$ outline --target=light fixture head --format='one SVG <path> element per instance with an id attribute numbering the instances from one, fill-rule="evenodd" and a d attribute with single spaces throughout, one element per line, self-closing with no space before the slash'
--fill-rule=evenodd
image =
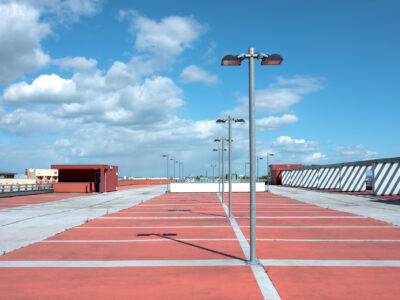
<path id="1" fill-rule="evenodd" d="M 220 139 L 214 139 L 214 142 L 220 142 L 222 140 Z"/>
<path id="2" fill-rule="evenodd" d="M 279 54 L 271 54 L 273 55 L 264 56 L 261 61 L 261 65 L 280 65 L 282 63 L 283 59 Z"/>
<path id="3" fill-rule="evenodd" d="M 235 121 L 234 119 L 235 123 L 243 123 L 246 121 L 243 119 L 235 119 Z"/>
<path id="4" fill-rule="evenodd" d="M 162 157 L 168 157 L 168 155 L 162 155 Z"/>
<path id="5" fill-rule="evenodd" d="M 219 119 L 215 121 L 217 122 L 215 123 L 225 123 L 226 121 L 227 120 Z"/>
<path id="6" fill-rule="evenodd" d="M 219 149 L 213 149 L 213 151 L 219 151 Z"/>
<path id="7" fill-rule="evenodd" d="M 224 56 L 221 62 L 221 65 L 224 66 L 240 66 L 243 59 L 233 55 L 229 54 L 225 56 Z"/>

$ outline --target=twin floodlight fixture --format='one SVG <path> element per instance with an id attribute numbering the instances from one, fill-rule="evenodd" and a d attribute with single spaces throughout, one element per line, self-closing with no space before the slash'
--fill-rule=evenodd
<path id="1" fill-rule="evenodd" d="M 233 55 L 229 54 L 223 57 L 221 64 L 223 66 L 240 66 L 242 62 L 245 58 L 249 58 L 252 57 L 257 59 L 261 61 L 261 65 L 279 65 L 282 63 L 283 59 L 279 54 L 272 54 L 270 55 L 262 53 L 257 53 L 259 54 L 247 54 Z"/>

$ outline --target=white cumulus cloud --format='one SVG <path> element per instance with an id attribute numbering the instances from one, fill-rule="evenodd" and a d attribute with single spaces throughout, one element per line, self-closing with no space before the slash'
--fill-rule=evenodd
<path id="1" fill-rule="evenodd" d="M 215 75 L 210 73 L 199 67 L 194 65 L 190 65 L 183 70 L 180 75 L 180 80 L 185 83 L 198 82 L 202 82 L 208 85 L 214 85 L 218 83 L 219 83 L 218 77 Z"/>
<path id="2" fill-rule="evenodd" d="M 298 117 L 296 115 L 292 114 L 285 114 L 282 116 L 271 116 L 259 119 L 256 120 L 256 129 L 259 131 L 268 131 L 275 130 L 280 127 L 291 124 L 295 123 L 298 121 Z"/>
<path id="3" fill-rule="evenodd" d="M 96 70 L 97 64 L 97 60 L 93 59 L 92 58 L 88 59 L 84 57 L 63 57 L 65 58 L 58 59 L 54 59 L 53 58 L 52 63 L 66 69 L 70 69 L 78 71 L 91 71 Z"/>
<path id="4" fill-rule="evenodd" d="M 50 61 L 50 57 L 42 50 L 40 43 L 41 40 L 51 32 L 49 25 L 39 21 L 40 13 L 38 10 L 24 4 L 10 3 L 5 4 L 0 4 L 0 83 L 8 83 L 21 76 L 26 73 L 32 72 L 48 65 Z"/>
<path id="5" fill-rule="evenodd" d="M 3 103 L 10 105 L 22 105 L 30 103 L 39 103 L 56 104 L 62 102 L 69 102 L 73 100 L 76 92 L 76 84 L 70 79 L 64 79 L 55 74 L 47 75 L 45 74 L 38 77 L 30 84 L 24 82 L 20 82 L 12 85 L 5 90 L 3 96 L 0 98 Z"/>
<path id="6" fill-rule="evenodd" d="M 278 77 L 275 83 L 264 89 L 259 89 L 255 91 L 256 112 L 259 113 L 267 113 L 271 114 L 288 112 L 287 111 L 295 104 L 301 101 L 304 96 L 322 89 L 322 78 L 307 76 L 302 76 L 298 75 L 291 78 Z M 248 96 L 237 98 L 240 105 L 232 110 L 225 112 L 225 114 L 230 114 L 238 116 L 243 116 L 248 114 Z"/>

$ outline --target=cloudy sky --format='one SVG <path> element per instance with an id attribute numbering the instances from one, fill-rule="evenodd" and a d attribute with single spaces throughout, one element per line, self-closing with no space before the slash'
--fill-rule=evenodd
<path id="1" fill-rule="evenodd" d="M 23 173 L 25 168 L 49 168 L 51 164 L 75 164 L 94 163 L 119 165 L 121 175 L 144 176 L 165 176 L 165 153 L 185 163 L 185 175 L 211 174 L 210 164 L 217 162 L 214 139 L 227 135 L 227 126 L 215 123 L 216 119 L 229 116 L 248 119 L 248 65 L 246 60 L 241 67 L 220 67 L 221 58 L 228 53 L 239 54 L 248 51 L 248 47 L 255 47 L 256 52 L 281 54 L 285 59 L 281 66 L 256 66 L 257 154 L 275 153 L 272 163 L 320 164 L 399 156 L 400 64 L 400 34 L 400 1 L 360 0 L 260 1 L 247 6 L 241 1 L 194 1 L 0 0 L 0 169 Z M 248 127 L 247 123 L 233 126 L 233 153 L 234 169 L 242 173 L 248 157 Z M 267 169 L 262 165 L 261 174 Z"/>

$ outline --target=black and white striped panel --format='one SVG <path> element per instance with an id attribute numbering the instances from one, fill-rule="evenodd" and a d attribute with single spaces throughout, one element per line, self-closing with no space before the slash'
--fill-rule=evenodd
<path id="1" fill-rule="evenodd" d="M 341 167 L 341 178 L 340 187 L 341 191 L 350 192 L 366 191 L 366 171 L 368 166 L 364 165 L 352 165 L 346 166 L 347 165 Z"/>
<path id="2" fill-rule="evenodd" d="M 318 187 L 318 169 L 307 169 L 303 177 L 303 186 L 307 188 L 314 188 Z"/>
<path id="3" fill-rule="evenodd" d="M 291 185 L 291 172 L 293 171 L 287 170 L 282 170 L 281 172 L 282 178 L 281 176 L 282 180 L 281 178 L 282 185 L 286 185 L 287 186 Z"/>
<path id="4" fill-rule="evenodd" d="M 373 168 L 373 178 L 374 176 L 373 190 L 375 195 L 400 195 L 400 162 L 398 161 L 396 162 L 392 162 L 376 163 Z"/>
<path id="5" fill-rule="evenodd" d="M 293 171 L 292 178 L 292 184 L 290 185 L 295 186 L 300 186 L 300 182 L 301 184 L 303 170 L 296 169 Z"/>
<path id="6" fill-rule="evenodd" d="M 323 168 L 319 169 L 319 173 L 318 188 L 321 189 L 339 189 L 340 187 L 340 168 L 338 167 L 333 167 L 329 168 Z"/>

